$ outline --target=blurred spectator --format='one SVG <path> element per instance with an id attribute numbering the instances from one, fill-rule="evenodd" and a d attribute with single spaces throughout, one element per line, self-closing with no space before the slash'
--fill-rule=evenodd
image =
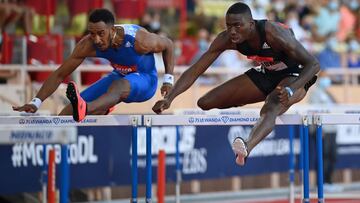
<path id="1" fill-rule="evenodd" d="M 317 56 L 318 60 L 319 60 L 320 66 L 323 70 L 330 68 L 339 68 L 341 65 L 341 59 L 340 55 L 336 51 L 338 44 L 338 43 L 335 37 L 332 37 L 326 42 L 325 47 Z"/>
<path id="2" fill-rule="evenodd" d="M 80 37 L 83 35 L 87 28 L 87 17 L 88 13 L 91 9 L 91 0 L 82 0 L 80 1 L 66 0 L 66 4 L 68 5 L 69 14 L 70 18 L 70 25 L 65 31 L 66 34 L 72 36 Z"/>
<path id="3" fill-rule="evenodd" d="M 314 28 L 314 15 L 313 13 L 309 13 L 305 15 L 304 14 L 301 18 L 301 13 L 299 16 L 300 20 L 299 18 L 300 24 L 301 26 L 304 30 L 305 31 L 310 34 L 313 32 Z"/>
<path id="4" fill-rule="evenodd" d="M 360 68 L 360 46 L 357 40 L 353 39 L 349 42 L 348 52 L 347 61 L 347 67 L 352 68 Z"/>
<path id="5" fill-rule="evenodd" d="M 314 13 L 313 4 L 314 6 L 315 2 L 311 0 L 303 0 L 305 1 L 301 4 L 298 4 L 298 8 L 297 9 L 299 13 L 299 20 L 301 25 L 306 29 L 303 24 L 303 20 L 306 16 L 313 15 Z"/>
<path id="6" fill-rule="evenodd" d="M 175 60 L 175 64 L 178 65 L 182 65 L 186 64 L 186 60 L 182 52 L 183 52 L 182 48 L 182 44 L 181 40 L 178 40 L 178 39 L 174 41 L 174 48 Z"/>
<path id="7" fill-rule="evenodd" d="M 156 33 L 157 34 L 161 31 L 161 27 L 160 14 L 157 12 L 145 12 L 140 21 L 140 26 L 141 26 L 150 32 Z"/>
<path id="8" fill-rule="evenodd" d="M 20 3 L 16 1 L 6 1 L 0 3 L 0 63 L 10 63 L 10 58 L 2 58 L 4 49 L 3 48 L 3 35 L 5 39 L 7 28 L 11 26 L 15 27 L 17 23 L 21 23 L 21 27 L 23 27 L 23 31 L 26 35 L 31 33 L 31 25 L 32 19 L 30 15 L 33 11 Z M 20 72 L 13 70 L 0 70 L 0 85 L 11 83 L 19 83 L 20 79 Z M 32 94 L 32 88 L 30 79 L 28 75 L 25 75 L 25 81 L 26 94 L 24 99 L 28 100 L 28 99 L 32 97 L 31 92 Z M 8 47 L 12 45 L 7 44 Z M 4 96 L 7 97 L 6 93 Z"/>
<path id="9" fill-rule="evenodd" d="M 278 22 L 282 22 L 279 16 L 277 11 L 273 9 L 269 9 L 266 14 L 267 17 L 266 18 L 270 21 Z"/>
<path id="10" fill-rule="evenodd" d="M 354 12 L 358 11 L 358 10 L 360 7 L 360 2 L 357 0 L 345 0 L 344 4 L 345 2 L 351 11 L 352 10 Z"/>
<path id="11" fill-rule="evenodd" d="M 293 31 L 296 38 L 297 39 L 302 43 L 303 43 L 309 40 L 309 36 L 310 37 L 306 31 L 300 26 L 299 15 L 295 7 L 292 7 L 288 9 L 286 15 L 286 19 L 285 24 L 287 24 Z"/>
<path id="12" fill-rule="evenodd" d="M 34 11 L 33 23 L 32 24 L 33 29 L 33 33 L 37 35 L 43 35 L 49 33 L 54 25 L 55 18 L 54 20 L 54 18 L 56 9 L 56 5 L 57 1 L 55 0 L 45 0 L 47 1 L 39 0 L 23 0 L 24 4 L 25 5 L 29 8 L 33 9 Z"/>
<path id="13" fill-rule="evenodd" d="M 0 33 L 6 31 L 6 28 L 12 25 L 17 25 L 15 24 L 20 23 L 20 26 L 25 34 L 28 35 L 32 33 L 32 27 L 34 11 L 33 9 L 25 5 L 23 1 L 19 1 L 13 0 L 11 1 L 5 1 L 4 3 L 0 3 Z M 1 40 L 0 38 L 0 42 L 1 44 Z"/>
<path id="14" fill-rule="evenodd" d="M 126 0 L 111 0 L 111 1 L 113 5 L 115 16 L 116 14 L 115 19 L 128 20 L 140 19 L 144 14 L 145 12 L 146 5 L 146 1 L 144 0 L 130 0 L 132 1 Z"/>
<path id="15" fill-rule="evenodd" d="M 155 12 L 152 17 L 152 22 L 151 20 L 150 26 L 151 28 L 154 33 L 159 33 L 161 29 L 161 25 L 160 16 L 159 12 Z"/>
<path id="16" fill-rule="evenodd" d="M 193 58 L 191 63 L 193 63 L 199 59 L 208 49 L 210 44 L 209 39 L 210 38 L 209 31 L 207 31 L 207 30 L 203 28 L 199 30 L 198 35 L 197 41 L 198 43 L 198 50 Z"/>
<path id="17" fill-rule="evenodd" d="M 254 19 L 266 19 L 266 9 L 269 3 L 269 1 L 265 0 L 260 1 L 258 0 L 254 0 L 252 1 L 251 1 L 247 4 L 250 6 L 252 13 Z"/>
<path id="18" fill-rule="evenodd" d="M 6 63 L 10 63 L 9 59 L 3 60 L 2 56 L 3 46 L 3 36 L 6 31 L 7 27 L 11 25 L 16 25 L 16 23 L 21 22 L 25 34 L 31 34 L 31 24 L 32 20 L 31 16 L 32 10 L 28 8 L 20 2 L 16 1 L 8 1 L 0 4 L 0 63 L 4 62 Z M 6 84 L 10 81 L 11 82 L 17 82 L 20 80 L 20 76 L 19 72 L 12 70 L 0 70 L 0 84 Z M 24 95 L 28 98 L 25 99 L 31 98 L 31 91 L 30 78 L 26 74 L 25 83 L 29 91 L 27 91 L 28 95 Z"/>
<path id="19" fill-rule="evenodd" d="M 180 55 L 181 61 L 184 61 L 184 64 L 182 65 L 189 65 L 194 57 L 198 50 L 197 41 L 193 38 L 186 38 L 181 40 L 181 43 L 178 43 L 178 45 L 181 45 L 181 57 Z"/>
<path id="20" fill-rule="evenodd" d="M 355 16 L 354 12 L 357 8 L 357 6 L 352 4 L 351 2 L 358 2 L 356 1 L 350 0 L 352 1 L 348 1 L 342 4 L 340 8 L 340 16 L 339 27 L 337 33 L 337 39 L 341 42 L 345 41 L 349 36 L 351 34 L 354 32 L 356 20 L 356 16 Z"/>
<path id="21" fill-rule="evenodd" d="M 315 17 L 314 21 L 316 28 L 315 35 L 316 39 L 314 40 L 321 42 L 325 41 L 332 33 L 336 33 L 338 30 L 340 18 L 339 7 L 340 7 L 339 2 L 338 0 L 329 0 L 328 2 L 326 1 L 318 8 L 317 9 L 317 14 Z"/>
<path id="22" fill-rule="evenodd" d="M 150 32 L 151 32 L 151 28 L 150 23 L 151 25 L 152 18 L 149 12 L 146 12 L 141 18 L 140 23 L 139 25 L 141 26 Z"/>
<path id="23" fill-rule="evenodd" d="M 359 8 L 355 11 L 356 21 L 354 33 L 357 39 L 360 40 L 360 8 Z"/>
<path id="24" fill-rule="evenodd" d="M 285 20 L 285 15 L 284 10 L 286 6 L 287 2 L 282 0 L 272 0 L 272 4 L 273 12 L 275 12 L 276 16 L 276 22 L 284 22 Z"/>
<path id="25" fill-rule="evenodd" d="M 186 7 L 187 13 L 190 17 L 191 16 L 195 14 L 195 10 L 199 3 L 199 1 L 202 1 L 200 0 L 186 0 Z"/>

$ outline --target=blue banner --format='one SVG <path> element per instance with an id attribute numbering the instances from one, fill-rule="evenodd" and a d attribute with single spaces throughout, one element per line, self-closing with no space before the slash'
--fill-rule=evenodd
<path id="1" fill-rule="evenodd" d="M 183 180 L 202 179 L 212 179 L 225 177 L 254 175 L 273 172 L 287 172 L 289 167 L 288 155 L 289 151 L 288 126 L 279 126 L 260 143 L 251 153 L 245 167 L 240 167 L 235 164 L 235 157 L 231 149 L 231 143 L 236 136 L 247 138 L 253 126 L 185 126 L 180 128 L 180 161 L 182 169 L 182 176 Z M 102 126 L 100 127 L 78 127 L 78 143 L 71 144 L 69 148 L 68 159 L 71 165 L 70 170 L 70 180 L 71 188 L 80 188 L 110 185 L 131 185 L 131 127 L 116 127 Z M 0 194 L 10 194 L 22 192 L 33 192 L 41 190 L 41 175 L 43 162 L 42 153 L 45 147 L 40 144 L 17 144 L 10 146 L 0 146 Z M 175 155 L 176 127 L 153 127 L 152 134 L 153 167 L 157 166 L 157 154 L 160 149 L 166 150 L 167 181 L 175 181 Z M 145 128 L 138 128 L 138 151 L 139 183 L 145 183 Z M 360 163 L 356 160 L 359 153 L 340 154 L 337 167 L 359 167 Z M 47 145 L 46 150 L 53 148 L 56 152 L 56 162 L 60 164 L 60 145 Z M 294 152 L 299 154 L 299 139 L 294 140 Z M 153 182 L 157 179 L 156 168 L 153 168 Z M 295 126 L 296 138 L 299 127 Z M 59 176 L 59 167 L 57 167 L 57 179 Z M 359 145 L 351 146 L 360 148 Z"/>

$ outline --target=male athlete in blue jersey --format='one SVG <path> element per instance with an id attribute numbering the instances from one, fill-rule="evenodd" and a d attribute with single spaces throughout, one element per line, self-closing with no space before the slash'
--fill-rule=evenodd
<path id="1" fill-rule="evenodd" d="M 86 115 L 100 115 L 107 114 L 112 107 L 121 102 L 142 102 L 150 99 L 156 92 L 158 80 L 154 57 L 154 53 L 162 52 L 165 68 L 165 72 L 163 84 L 161 91 L 161 95 L 167 95 L 172 86 L 174 78 L 172 74 L 174 66 L 174 55 L 173 44 L 170 39 L 149 32 L 137 25 L 114 25 L 114 17 L 111 12 L 105 9 L 97 9 L 92 12 L 89 17 L 88 29 L 89 34 L 83 37 L 76 46 L 72 54 L 57 70 L 53 72 L 45 82 L 33 100 L 29 103 L 19 107 L 13 107 L 14 111 L 36 112 L 42 102 L 54 92 L 63 80 L 75 70 L 83 61 L 87 57 L 101 57 L 109 60 L 114 70 L 105 77 L 101 79 L 79 94 L 78 90 L 74 81 L 68 84 L 66 95 L 72 103 L 63 109 L 60 115 L 66 115 L 73 114 L 74 120 L 79 121 L 83 120 Z"/>

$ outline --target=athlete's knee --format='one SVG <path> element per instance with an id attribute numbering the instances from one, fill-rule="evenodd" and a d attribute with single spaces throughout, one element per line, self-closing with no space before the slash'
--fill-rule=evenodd
<path id="1" fill-rule="evenodd" d="M 105 103 L 109 104 L 105 107 L 108 108 L 109 106 L 109 108 L 123 101 L 125 101 L 128 97 L 129 96 L 129 92 L 118 90 L 116 91 L 108 91 L 105 95 L 107 102 Z"/>
<path id="2" fill-rule="evenodd" d="M 197 101 L 197 105 L 203 110 L 208 110 L 212 108 L 210 104 L 211 104 L 207 98 L 206 97 L 202 97 Z"/>
<path id="3" fill-rule="evenodd" d="M 121 88 L 112 88 L 110 89 L 105 93 L 109 96 L 108 97 L 116 98 L 117 101 L 118 99 L 117 103 L 123 101 L 127 99 L 130 94 L 130 90 L 129 89 Z"/>
<path id="4" fill-rule="evenodd" d="M 266 98 L 264 106 L 261 108 L 260 115 L 271 114 L 272 116 L 272 114 L 276 115 L 280 113 L 281 111 L 282 105 L 279 100 L 276 94 L 271 93 L 271 94 Z"/>
<path id="5" fill-rule="evenodd" d="M 267 103 L 271 103 L 275 105 L 276 104 L 280 103 L 278 92 L 274 90 L 275 91 L 273 91 L 267 96 L 265 100 Z"/>
<path id="6" fill-rule="evenodd" d="M 130 88 L 129 83 L 125 80 L 121 80 L 119 81 L 118 81 L 112 85 L 111 86 L 108 90 L 107 92 L 108 96 L 117 98 L 120 101 L 118 102 L 126 100 L 130 93 Z"/>
<path id="7" fill-rule="evenodd" d="M 122 101 L 126 100 L 128 97 L 130 93 L 130 91 L 120 91 L 115 94 L 113 95 L 119 99 L 119 102 Z"/>

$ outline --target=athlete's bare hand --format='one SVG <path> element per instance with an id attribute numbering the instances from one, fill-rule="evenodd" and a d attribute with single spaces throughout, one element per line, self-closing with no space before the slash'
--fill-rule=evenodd
<path id="1" fill-rule="evenodd" d="M 36 106 L 33 104 L 25 104 L 25 105 L 18 107 L 14 107 L 14 106 L 12 107 L 14 111 L 24 112 L 24 111 L 28 113 L 34 113 L 38 110 Z"/>
<path id="2" fill-rule="evenodd" d="M 160 100 L 156 102 L 152 109 L 156 114 L 161 114 L 162 112 L 163 111 L 169 108 L 170 106 L 170 101 L 167 99 L 162 99 L 164 100 Z"/>
<path id="3" fill-rule="evenodd" d="M 167 96 L 170 91 L 172 87 L 172 85 L 168 83 L 164 83 L 161 88 L 161 94 L 163 97 Z"/>
<path id="4" fill-rule="evenodd" d="M 278 86 L 277 85 L 276 90 L 278 94 L 278 98 L 281 104 L 285 106 L 289 106 L 289 95 L 284 86 Z"/>

